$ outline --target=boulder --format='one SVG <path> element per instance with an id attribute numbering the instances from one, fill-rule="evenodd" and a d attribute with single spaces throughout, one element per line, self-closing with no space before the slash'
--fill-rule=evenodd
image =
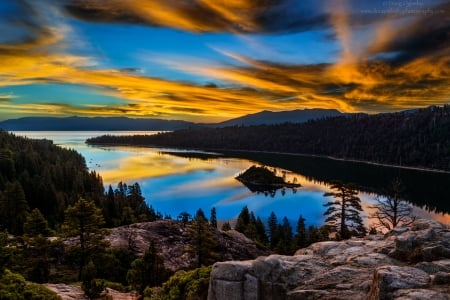
<path id="1" fill-rule="evenodd" d="M 446 226 L 431 220 L 417 220 L 411 226 L 398 227 L 384 235 L 374 235 L 342 241 L 331 241 L 316 243 L 297 251 L 294 256 L 270 255 L 243 262 L 231 261 L 216 263 L 211 274 L 208 300 L 256 300 L 339 299 L 345 300 L 350 299 L 449 299 L 450 261 L 447 250 L 450 249 L 450 232 Z"/>
<path id="2" fill-rule="evenodd" d="M 375 270 L 372 284 L 368 299 L 373 300 L 382 300 L 393 299 L 393 295 L 396 290 L 403 289 L 427 288 L 430 284 L 430 275 L 419 269 L 406 266 L 382 266 Z"/>
<path id="3" fill-rule="evenodd" d="M 155 242 L 159 253 L 163 258 L 165 267 L 173 271 L 190 268 L 195 262 L 195 258 L 185 251 L 190 242 L 189 231 L 190 224 L 183 225 L 182 223 L 171 220 L 159 220 L 159 221 L 139 223 L 115 228 L 111 229 L 110 233 L 106 238 L 110 243 L 112 247 L 118 247 L 132 250 L 137 255 L 142 256 L 148 248 L 150 241 Z M 219 244 L 221 260 L 240 260 L 253 259 L 259 256 L 270 254 L 268 250 L 259 248 L 254 242 L 241 233 L 233 230 L 227 231 L 223 231 L 216 229 L 212 229 L 215 238 Z"/>

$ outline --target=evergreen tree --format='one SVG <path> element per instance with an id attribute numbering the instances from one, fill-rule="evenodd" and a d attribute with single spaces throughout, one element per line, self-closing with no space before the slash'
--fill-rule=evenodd
<path id="1" fill-rule="evenodd" d="M 14 183 L 6 183 L 5 188 L 3 195 L 0 195 L 0 212 L 1 216 L 0 220 L 2 228 L 15 235 L 19 235 L 23 233 L 23 225 L 27 216 L 29 208 L 22 185 L 17 181 L 12 182 Z"/>
<path id="2" fill-rule="evenodd" d="M 77 245 L 71 247 L 78 255 L 78 280 L 82 280 L 83 269 L 94 253 L 99 251 L 103 251 L 106 246 L 104 238 L 108 231 L 100 227 L 105 223 L 101 211 L 95 205 L 93 201 L 87 200 L 80 198 L 74 205 L 67 208 L 65 212 L 65 220 L 62 229 L 65 237 L 77 237 Z"/>
<path id="3" fill-rule="evenodd" d="M 95 265 L 91 259 L 89 262 L 83 270 L 82 283 L 82 288 L 85 293 L 85 295 L 89 297 L 89 299 L 99 298 L 100 294 L 104 289 L 104 282 L 96 279 L 97 269 Z"/>
<path id="4" fill-rule="evenodd" d="M 232 229 L 230 224 L 227 220 L 226 222 L 224 222 L 221 228 L 222 231 L 228 231 Z"/>
<path id="5" fill-rule="evenodd" d="M 361 202 L 358 196 L 357 197 L 358 192 L 352 185 L 343 183 L 338 181 L 336 181 L 331 184 L 331 188 L 337 190 L 334 192 L 329 192 L 324 194 L 325 197 L 331 196 L 336 199 L 323 205 L 328 208 L 324 214 L 324 215 L 328 216 L 325 222 L 329 226 L 336 229 L 342 239 L 350 238 L 353 235 L 365 235 L 367 231 L 364 226 L 360 213 L 362 211 Z"/>
<path id="6" fill-rule="evenodd" d="M 180 213 L 177 218 L 178 220 L 178 221 L 182 222 L 183 226 L 184 227 L 185 227 L 187 223 L 188 223 L 191 218 L 191 214 L 187 213 L 189 212 L 184 211 Z"/>
<path id="7" fill-rule="evenodd" d="M 250 214 L 247 206 L 244 206 L 238 216 L 235 227 L 234 229 L 237 231 L 245 234 L 246 229 L 250 222 Z"/>
<path id="8" fill-rule="evenodd" d="M 300 215 L 297 222 L 295 242 L 296 242 L 296 247 L 299 248 L 303 248 L 307 246 L 307 235 L 305 221 L 307 220 L 301 215 Z"/>
<path id="9" fill-rule="evenodd" d="M 275 249 L 275 248 L 279 241 L 280 236 L 279 233 L 278 223 L 277 219 L 276 214 L 272 211 L 268 219 L 268 224 L 270 239 L 270 249 Z"/>
<path id="10" fill-rule="evenodd" d="M 137 290 L 142 294 L 145 288 L 148 287 L 159 286 L 168 279 L 170 274 L 168 270 L 164 266 L 164 262 L 162 257 L 158 253 L 156 246 L 154 242 L 150 242 L 149 247 L 142 258 L 138 258 L 132 262 L 131 267 L 127 274 L 127 281 L 133 288 Z"/>
<path id="11" fill-rule="evenodd" d="M 268 241 L 268 238 L 266 233 L 266 229 L 260 217 L 258 216 L 256 219 L 255 225 L 257 237 L 257 240 L 263 244 L 263 245 L 267 245 Z"/>
<path id="12" fill-rule="evenodd" d="M 23 237 L 25 242 L 24 253 L 27 259 L 24 263 L 26 266 L 26 275 L 27 279 L 34 282 L 43 283 L 48 281 L 50 270 L 50 261 L 51 243 L 46 237 L 50 235 L 51 231 L 46 220 L 38 209 L 36 208 L 28 215 L 24 227 L 24 235 Z"/>
<path id="13" fill-rule="evenodd" d="M 204 215 L 203 211 L 199 209 L 190 227 L 189 226 L 190 242 L 191 240 L 190 247 L 186 250 L 196 257 L 196 267 L 206 266 L 211 264 L 218 260 L 219 256 L 216 250 L 218 245 L 211 231 L 211 229 Z"/>
<path id="14" fill-rule="evenodd" d="M 292 254 L 293 237 L 292 228 L 286 216 L 282 219 L 282 223 L 278 226 L 278 230 L 280 235 L 280 237 L 275 249 L 277 253 L 282 254 L 288 255 Z"/>
<path id="15" fill-rule="evenodd" d="M 217 228 L 217 223 L 216 208 L 214 207 L 211 208 L 210 224 L 213 228 Z"/>
<path id="16" fill-rule="evenodd" d="M 39 236 L 39 235 L 45 237 L 49 236 L 51 233 L 51 231 L 48 225 L 47 221 L 42 214 L 39 209 L 35 208 L 31 212 L 26 218 L 26 220 L 23 226 L 24 228 L 23 230 L 25 235 L 32 236 L 32 237 Z"/>

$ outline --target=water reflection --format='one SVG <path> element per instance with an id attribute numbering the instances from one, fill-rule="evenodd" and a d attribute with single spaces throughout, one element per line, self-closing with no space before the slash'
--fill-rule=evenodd
<path id="1" fill-rule="evenodd" d="M 235 219 L 244 205 L 264 220 L 273 210 L 280 219 L 286 215 L 294 224 L 301 213 L 307 220 L 307 224 L 320 225 L 324 222 L 323 214 L 325 210 L 323 204 L 329 200 L 322 195 L 329 191 L 328 182 L 335 179 L 356 184 L 361 190 L 359 194 L 366 214 L 370 211 L 369 207 L 375 203 L 375 192 L 386 186 L 396 177 L 400 177 L 408 192 L 408 199 L 419 206 L 443 212 L 450 212 L 450 201 L 446 201 L 450 193 L 450 176 L 446 174 L 437 174 L 395 169 L 314 158 L 307 158 L 285 155 L 273 155 L 258 153 L 227 153 L 223 154 L 161 149 L 129 147 L 113 147 L 107 148 L 87 146 L 83 143 L 86 138 L 99 135 L 99 132 L 24 132 L 20 134 L 31 137 L 52 139 L 63 147 L 72 148 L 80 152 L 85 158 L 89 168 L 98 171 L 103 178 L 105 185 L 116 186 L 119 181 L 130 183 L 139 182 L 144 196 L 153 207 L 162 213 L 176 217 L 180 212 L 185 211 L 193 215 L 198 208 L 202 208 L 208 216 L 211 207 L 216 207 L 218 220 Z M 286 180 L 293 182 L 294 178 L 302 185 L 295 194 L 288 188 L 283 196 L 279 190 L 273 197 L 252 193 L 233 177 L 254 164 L 260 164 L 277 167 L 277 173 L 286 175 Z M 413 210 L 416 215 L 433 218 L 446 222 L 450 221 L 449 214 L 433 214 L 417 207 Z M 123 132 L 119 134 L 130 134 Z"/>

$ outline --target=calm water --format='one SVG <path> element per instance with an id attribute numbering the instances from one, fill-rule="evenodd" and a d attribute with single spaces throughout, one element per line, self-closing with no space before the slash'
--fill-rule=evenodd
<path id="1" fill-rule="evenodd" d="M 99 147 L 87 146 L 84 142 L 87 138 L 104 134 L 105 132 L 33 132 L 14 132 L 32 138 L 44 138 L 53 140 L 55 144 L 74 149 L 83 155 L 89 168 L 100 173 L 106 186 L 110 184 L 115 187 L 120 180 L 129 183 L 138 182 L 141 186 L 143 194 L 149 204 L 162 213 L 175 217 L 184 210 L 192 214 L 201 207 L 208 217 L 211 207 L 216 207 L 218 220 L 227 220 L 236 218 L 243 206 L 247 205 L 256 215 L 266 219 L 273 210 L 280 220 L 285 215 L 294 223 L 301 213 L 306 219 L 308 224 L 321 225 L 323 221 L 324 203 L 329 200 L 322 195 L 328 191 L 327 182 L 334 179 L 356 183 L 361 190 L 359 195 L 367 212 L 369 206 L 373 204 L 377 192 L 396 176 L 400 177 L 405 184 L 410 200 L 417 204 L 413 212 L 420 217 L 435 218 L 444 222 L 450 222 L 450 200 L 450 175 L 382 167 L 324 159 L 284 155 L 245 153 L 229 153 L 220 157 L 214 154 L 193 153 L 180 150 L 153 148 L 119 147 Z M 262 164 L 276 168 L 279 174 L 285 174 L 288 180 L 295 180 L 303 186 L 296 191 L 288 189 L 282 194 L 279 190 L 274 197 L 252 193 L 233 177 L 253 164 Z M 142 134 L 143 132 L 127 132 L 113 132 L 113 134 Z M 428 210 L 438 211 L 446 213 L 433 213 Z"/>

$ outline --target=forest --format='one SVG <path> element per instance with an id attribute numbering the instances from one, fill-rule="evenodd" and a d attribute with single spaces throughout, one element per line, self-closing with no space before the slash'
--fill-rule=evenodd
<path id="1" fill-rule="evenodd" d="M 13 135 L 0 130 L 0 214 L 0 299 L 59 299 L 56 295 L 39 284 L 48 282 L 80 285 L 89 297 L 97 297 L 106 286 L 122 291 L 136 290 L 148 299 L 179 299 L 170 295 L 182 289 L 203 299 L 209 280 L 210 265 L 220 260 L 218 245 L 213 233 L 218 231 L 216 211 L 213 207 L 209 220 L 200 208 L 194 216 L 182 211 L 173 221 L 178 228 L 187 228 L 190 244 L 184 251 L 197 259 L 188 269 L 175 273 L 165 268 L 163 260 L 158 251 L 157 241 L 152 241 L 142 257 L 138 255 L 130 239 L 128 248 L 112 248 L 106 239 L 111 228 L 142 222 L 149 222 L 172 218 L 157 212 L 145 201 L 138 183 L 128 184 L 120 181 L 114 189 L 111 185 L 105 191 L 100 174 L 89 171 L 83 157 L 75 151 L 58 147 L 48 140 L 34 140 Z M 244 207 L 236 222 L 234 229 L 244 234 L 262 249 L 279 253 L 292 254 L 297 248 L 325 238 L 326 234 L 320 229 L 312 226 L 305 228 L 304 218 L 300 218 L 300 233 L 295 233 L 285 217 L 279 223 L 274 212 L 270 217 L 270 221 L 266 226 L 261 219 Z M 227 222 L 220 227 L 225 231 L 231 230 L 231 225 Z M 182 286 L 193 283 L 197 290 L 193 291 Z"/>
<path id="2" fill-rule="evenodd" d="M 83 157 L 75 151 L 61 148 L 46 140 L 33 140 L 0 131 L 0 214 L 0 299 L 58 299 L 57 295 L 43 286 L 42 283 L 64 283 L 80 286 L 89 298 L 99 297 L 106 287 L 121 291 L 136 291 L 145 299 L 206 299 L 212 264 L 221 260 L 222 249 L 217 240 L 217 233 L 234 230 L 243 234 L 258 248 L 270 253 L 291 255 L 298 249 L 319 241 L 367 235 L 360 213 L 362 209 L 355 187 L 336 181 L 331 187 L 334 191 L 323 195 L 334 199 L 325 204 L 324 213 L 328 218 L 322 227 L 307 226 L 307 220 L 300 214 L 295 226 L 285 217 L 279 219 L 275 212 L 263 217 L 257 216 L 245 206 L 231 225 L 228 221 L 218 224 L 216 207 L 211 209 L 209 219 L 201 208 L 193 215 L 183 211 L 176 218 L 156 212 L 144 199 L 139 183 L 129 184 L 120 181 L 114 189 L 111 185 L 105 191 L 100 174 L 89 172 Z M 107 238 L 112 228 L 143 222 L 161 222 L 170 221 L 169 231 L 173 233 L 187 232 L 188 242 L 182 249 L 193 260 L 189 267 L 174 272 L 165 266 L 158 240 L 148 240 L 149 246 L 139 253 L 135 246 L 132 233 L 127 237 L 128 247 L 112 247 Z M 402 222 L 409 222 L 410 205 L 401 199 L 400 182 L 392 193 L 388 193 L 387 202 L 380 201 L 378 206 L 380 225 L 386 228 Z M 391 215 L 390 207 L 402 207 L 397 219 L 386 219 L 385 215 Z M 370 233 L 375 233 L 377 229 L 371 228 Z"/>
<path id="3" fill-rule="evenodd" d="M 444 170 L 450 170 L 450 105 L 439 107 L 435 106 L 411 111 L 370 115 L 356 114 L 345 116 L 312 120 L 304 123 L 287 123 L 275 125 L 243 126 L 237 126 L 221 128 L 196 128 L 186 129 L 152 135 L 117 136 L 107 135 L 92 138 L 87 140 L 87 144 L 108 145 L 134 145 L 223 151 L 228 150 L 237 150 L 275 152 L 327 156 L 336 158 L 358 160 L 384 164 Z"/>

